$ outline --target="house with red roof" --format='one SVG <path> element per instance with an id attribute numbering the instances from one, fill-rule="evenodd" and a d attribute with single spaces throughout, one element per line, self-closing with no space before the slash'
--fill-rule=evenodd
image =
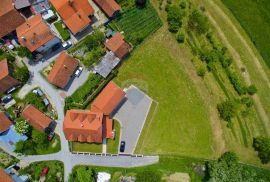
<path id="1" fill-rule="evenodd" d="M 61 42 L 59 38 L 56 36 L 54 34 L 50 29 L 48 25 L 43 20 L 41 15 L 35 15 L 27 19 L 25 23 L 16 28 L 17 35 L 19 42 L 22 46 L 27 48 L 32 52 L 36 52 L 43 53 L 47 51 L 53 47 L 55 45 Z"/>
<path id="2" fill-rule="evenodd" d="M 64 51 L 64 52 L 61 53 L 56 60 L 55 65 L 54 63 L 53 67 L 48 76 L 48 81 L 58 87 L 64 89 L 65 87 L 68 83 L 77 67 L 79 63 L 78 60 L 77 60 Z"/>
<path id="3" fill-rule="evenodd" d="M 4 93 L 13 87 L 17 86 L 18 84 L 19 86 L 19 81 L 12 77 L 8 66 L 8 62 L 7 59 L 3 59 L 5 60 L 0 61 L 0 93 Z"/>
<path id="4" fill-rule="evenodd" d="M 24 109 L 22 113 L 22 117 L 32 126 L 36 129 L 40 131 L 40 132 L 44 132 L 49 133 L 49 132 L 54 130 L 56 125 L 56 122 L 54 121 L 46 115 L 33 106 L 31 105 L 27 105 Z"/>
<path id="5" fill-rule="evenodd" d="M 68 110 L 65 117 L 64 122 L 64 133 L 67 140 L 71 141 L 75 141 L 93 143 L 101 143 L 104 138 L 114 138 L 112 114 L 125 98 L 125 94 L 114 82 L 110 82 L 103 90 L 95 100 L 91 106 L 91 111 L 87 110 Z"/>
<path id="6" fill-rule="evenodd" d="M 106 48 L 114 53 L 118 58 L 122 59 L 126 57 L 129 53 L 131 48 L 129 44 L 125 41 L 124 37 L 121 33 L 117 32 L 114 36 L 107 40 L 105 44 Z"/>
<path id="7" fill-rule="evenodd" d="M 15 8 L 12 0 L 1 0 L 0 13 L 0 38 L 1 38 L 7 35 L 16 30 L 16 28 L 25 22 L 25 19 Z"/>
<path id="8" fill-rule="evenodd" d="M 94 10 L 88 1 L 89 0 L 50 0 L 50 2 L 56 10 L 57 12 L 63 20 L 64 23 L 74 35 L 82 31 L 86 28 L 88 27 L 91 22 L 91 21 L 90 17 L 94 15 Z"/>
<path id="9" fill-rule="evenodd" d="M 94 0 L 94 1 L 102 10 L 106 15 L 107 17 L 112 18 L 116 16 L 121 10 L 121 8 L 118 3 L 114 0 Z"/>

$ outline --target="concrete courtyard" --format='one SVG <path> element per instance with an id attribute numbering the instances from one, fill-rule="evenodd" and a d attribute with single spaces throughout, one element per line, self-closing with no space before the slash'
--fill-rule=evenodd
<path id="1" fill-rule="evenodd" d="M 125 89 L 126 95 L 126 99 L 116 112 L 114 116 L 114 119 L 118 120 L 121 124 L 121 133 L 120 140 L 126 142 L 125 150 L 124 153 L 128 154 L 132 154 L 134 151 L 145 122 L 152 103 L 152 99 L 147 95 L 141 91 L 136 87 L 132 85 L 126 90 Z"/>

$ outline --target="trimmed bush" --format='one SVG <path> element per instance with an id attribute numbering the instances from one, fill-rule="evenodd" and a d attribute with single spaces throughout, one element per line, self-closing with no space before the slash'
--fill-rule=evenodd
<path id="1" fill-rule="evenodd" d="M 236 111 L 237 107 L 236 109 L 236 104 L 232 101 L 225 101 L 223 102 L 219 104 L 218 104 L 217 108 L 219 112 L 221 118 L 226 121 L 230 122 L 232 118 L 236 115 L 237 112 Z"/>
<path id="2" fill-rule="evenodd" d="M 253 84 L 251 85 L 248 87 L 247 86 L 247 91 L 249 95 L 254 95 L 257 91 L 257 89 L 255 85 Z"/>

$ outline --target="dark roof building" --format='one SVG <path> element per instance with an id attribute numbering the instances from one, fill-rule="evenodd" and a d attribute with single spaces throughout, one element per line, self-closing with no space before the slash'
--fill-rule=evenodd
<path id="1" fill-rule="evenodd" d="M 10 75 L 10 71 L 9 71 L 7 59 L 3 59 L 5 60 L 0 61 L 0 93 L 3 93 L 7 91 L 11 88 L 18 85 L 19 83 L 19 81 L 15 79 Z"/>
<path id="2" fill-rule="evenodd" d="M 74 72 L 77 67 L 79 62 L 74 58 L 65 52 L 62 52 L 56 60 L 55 65 L 54 63 L 53 67 L 48 76 L 48 81 L 53 84 L 63 89 L 66 86 Z"/>
<path id="3" fill-rule="evenodd" d="M 4 37 L 5 36 L 13 31 L 19 26 L 25 22 L 25 20 L 23 16 L 14 8 L 12 0 L 1 0 L 0 13 L 0 38 Z"/>

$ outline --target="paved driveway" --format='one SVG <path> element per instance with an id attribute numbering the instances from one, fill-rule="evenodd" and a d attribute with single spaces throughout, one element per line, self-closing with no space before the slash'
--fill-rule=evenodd
<path id="1" fill-rule="evenodd" d="M 126 91 L 126 100 L 118 110 L 115 115 L 114 118 L 119 121 L 120 121 L 121 125 L 121 141 L 125 141 L 126 142 L 125 151 L 124 153 L 133 153 L 142 130 L 149 111 L 152 101 L 152 99 L 144 93 L 134 86 L 130 86 Z"/>

